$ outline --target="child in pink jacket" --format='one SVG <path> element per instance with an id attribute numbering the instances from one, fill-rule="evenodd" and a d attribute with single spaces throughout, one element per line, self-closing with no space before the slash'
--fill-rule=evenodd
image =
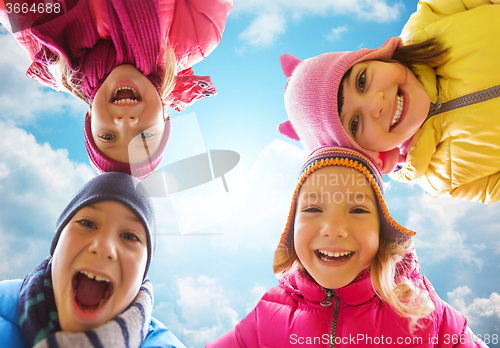
<path id="1" fill-rule="evenodd" d="M 26 75 L 57 90 L 66 89 L 89 104 L 89 111 L 85 119 L 85 143 L 91 164 L 98 173 L 114 171 L 124 172 L 142 178 L 148 175 L 159 165 L 170 132 L 170 123 L 167 106 L 180 110 L 195 101 L 216 94 L 209 77 L 194 76 L 191 66 L 207 57 L 220 42 L 227 16 L 232 8 L 232 0 L 168 0 L 164 1 L 102 0 L 59 1 L 56 10 L 55 6 L 31 23 L 22 12 L 16 14 L 13 5 L 0 0 L 0 21 L 14 36 L 25 49 L 33 62 Z"/>
<path id="2" fill-rule="evenodd" d="M 266 293 L 252 312 L 231 330 L 205 347 L 361 347 L 383 346 L 428 347 L 485 347 L 484 343 L 474 336 L 462 315 L 440 299 L 427 279 L 421 275 L 414 251 L 412 237 L 415 233 L 398 224 L 390 215 L 384 200 L 381 174 L 372 160 L 358 151 L 339 147 L 324 147 L 312 153 L 303 167 L 292 200 L 288 221 L 274 256 L 273 267 L 280 284 Z"/>

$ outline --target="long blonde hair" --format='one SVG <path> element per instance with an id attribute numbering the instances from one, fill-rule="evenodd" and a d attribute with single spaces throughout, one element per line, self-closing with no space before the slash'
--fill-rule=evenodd
<path id="1" fill-rule="evenodd" d="M 387 242 L 380 232 L 379 243 L 379 248 L 375 257 L 370 266 L 371 279 L 379 297 L 386 302 L 402 317 L 410 319 L 410 331 L 419 326 L 419 320 L 428 316 L 435 308 L 426 289 L 422 289 L 415 284 L 403 275 L 396 280 L 398 263 L 403 261 L 404 257 L 408 254 L 413 252 L 413 244 L 411 238 L 397 242 Z M 273 268 L 275 275 L 279 278 L 287 274 L 294 262 L 297 261 L 300 267 L 306 272 L 296 254 L 293 239 L 293 226 L 288 237 L 291 239 L 290 247 L 283 247 L 276 249 L 273 261 Z"/>
<path id="2" fill-rule="evenodd" d="M 72 71 L 63 55 L 59 53 L 59 58 L 55 60 L 47 60 L 47 66 L 49 71 L 53 77 L 58 91 L 66 91 L 81 99 L 90 105 L 90 100 L 80 89 L 80 79 L 78 78 L 78 74 Z M 177 73 L 175 51 L 168 45 L 164 47 L 165 53 L 165 68 L 162 68 L 163 74 L 162 84 L 160 88 L 159 93 L 162 103 L 168 105 L 170 101 L 170 94 L 174 88 L 176 83 L 176 75 Z M 164 107 L 164 113 L 168 112 L 166 107 Z"/>

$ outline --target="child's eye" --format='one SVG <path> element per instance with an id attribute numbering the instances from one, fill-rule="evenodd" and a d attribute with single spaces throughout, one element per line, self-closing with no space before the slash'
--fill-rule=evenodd
<path id="1" fill-rule="evenodd" d="M 351 121 L 350 128 L 351 132 L 353 136 L 355 136 L 358 129 L 359 123 L 359 116 L 357 116 Z"/>
<path id="2" fill-rule="evenodd" d="M 86 219 L 82 219 L 77 221 L 80 225 L 84 226 L 84 227 L 93 229 L 97 228 L 95 224 L 91 221 Z"/>
<path id="3" fill-rule="evenodd" d="M 127 240 L 132 241 L 139 241 L 139 239 L 135 234 L 131 233 L 127 233 L 129 232 L 121 234 L 121 237 Z"/>
<path id="4" fill-rule="evenodd" d="M 304 212 L 321 212 L 321 210 L 319 208 L 315 207 L 307 207 L 302 210 Z"/>
<path id="5" fill-rule="evenodd" d="M 357 82 L 358 86 L 358 88 L 361 93 L 365 91 L 364 90 L 366 83 L 366 76 L 365 74 L 366 70 L 359 75 Z"/>
<path id="6" fill-rule="evenodd" d="M 115 135 L 109 134 L 106 134 L 98 136 L 103 140 L 107 141 L 111 141 L 115 139 L 116 137 Z"/>
<path id="7" fill-rule="evenodd" d="M 149 133 L 145 133 L 141 132 L 138 136 L 143 139 L 147 139 L 153 136 L 153 134 Z"/>
<path id="8" fill-rule="evenodd" d="M 367 209 L 363 208 L 359 208 L 359 207 L 357 208 L 353 208 L 355 209 L 351 210 L 351 213 L 357 214 L 361 214 L 370 213 Z"/>

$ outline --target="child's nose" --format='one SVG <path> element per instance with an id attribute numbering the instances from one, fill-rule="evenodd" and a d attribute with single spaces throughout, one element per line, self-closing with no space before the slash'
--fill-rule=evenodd
<path id="1" fill-rule="evenodd" d="M 374 92 L 366 105 L 367 113 L 372 117 L 376 119 L 378 119 L 382 114 L 382 112 L 384 108 L 384 96 L 383 92 Z"/>
<path id="2" fill-rule="evenodd" d="M 116 244 L 114 239 L 111 233 L 106 233 L 101 231 L 101 232 L 97 234 L 93 240 L 89 249 L 90 252 L 95 255 L 102 258 L 106 258 L 110 260 L 116 260 L 117 256 L 116 248 Z"/>
<path id="3" fill-rule="evenodd" d="M 348 230 L 346 225 L 342 220 L 341 218 L 336 218 L 332 216 L 331 218 L 326 221 L 325 222 L 320 232 L 321 235 L 327 237 L 335 237 L 346 238 L 348 234 Z"/>
<path id="4" fill-rule="evenodd" d="M 136 125 L 138 121 L 138 117 L 134 116 L 126 116 L 120 115 L 122 116 L 118 116 L 114 117 L 114 122 L 116 125 L 121 127 L 127 125 L 132 127 Z"/>

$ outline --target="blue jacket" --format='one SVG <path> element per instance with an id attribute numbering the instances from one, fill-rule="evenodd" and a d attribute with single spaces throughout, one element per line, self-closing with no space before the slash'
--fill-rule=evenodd
<path id="1" fill-rule="evenodd" d="M 22 348 L 29 346 L 25 339 L 19 323 L 18 312 L 18 304 L 21 284 L 22 280 L 19 279 L 15 280 L 0 281 L 0 336 L 2 343 L 9 347 Z M 156 319 L 152 318 L 149 328 L 148 334 L 141 347 L 146 348 L 154 347 L 177 348 L 186 348 L 163 324 Z"/>

